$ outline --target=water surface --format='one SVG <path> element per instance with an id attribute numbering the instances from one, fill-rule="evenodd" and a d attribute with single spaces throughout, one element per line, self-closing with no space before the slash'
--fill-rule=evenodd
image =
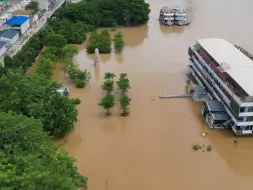
<path id="1" fill-rule="evenodd" d="M 221 37 L 236 43 L 253 52 L 253 43 L 249 40 L 253 38 L 253 27 L 245 21 L 253 17 L 253 0 L 173 0 L 149 0 L 151 7 L 150 20 L 147 25 L 129 28 L 119 28 L 123 33 L 126 45 L 121 55 L 100 55 L 100 68 L 93 69 L 93 56 L 87 56 L 84 50 L 80 52 L 75 61 L 83 68 L 88 68 L 92 73 L 92 80 L 84 90 L 76 89 L 60 69 L 60 65 L 56 65 L 54 78 L 61 81 L 65 85 L 71 88 L 71 96 L 81 98 L 82 104 L 78 106 L 79 120 L 75 129 L 66 138 L 68 142 L 65 147 L 77 160 L 76 164 L 80 172 L 89 177 L 89 190 L 105 190 L 105 181 L 108 180 L 108 190 L 164 190 L 168 189 L 179 190 L 248 190 L 252 189 L 253 183 L 252 177 L 253 171 L 253 138 L 236 138 L 230 131 L 208 130 L 200 113 L 201 106 L 188 99 L 158 100 L 152 101 L 150 98 L 169 93 L 184 93 L 187 84 L 189 79 L 186 68 L 188 58 L 187 49 L 197 38 L 216 37 Z M 119 105 L 112 110 L 113 115 L 108 118 L 104 116 L 104 111 L 97 105 L 103 94 L 100 87 L 103 81 L 104 72 L 113 72 L 117 74 L 124 72 L 128 73 L 132 87 L 129 93 L 132 99 L 130 108 L 131 116 L 124 118 L 120 117 Z M 160 8 L 167 5 L 172 6 L 177 4 L 188 8 L 192 14 L 192 24 L 186 27 L 172 27 L 160 26 L 157 20 Z M 212 152 L 193 151 L 191 147 L 193 143 L 208 145 L 210 144 L 213 148 Z M 239 141 L 236 150 L 233 143 L 234 138 Z M 200 136 L 203 131 L 208 131 L 208 135 L 204 137 Z M 81 50 L 85 47 L 79 46 Z"/>

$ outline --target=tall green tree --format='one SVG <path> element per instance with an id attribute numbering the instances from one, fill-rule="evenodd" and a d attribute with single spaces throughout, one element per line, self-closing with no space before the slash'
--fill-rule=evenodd
<path id="1" fill-rule="evenodd" d="M 125 94 L 121 94 L 119 100 L 122 111 L 121 115 L 124 116 L 130 115 L 129 114 L 128 107 L 130 104 L 131 98 L 127 97 L 129 96 Z"/>
<path id="2" fill-rule="evenodd" d="M 109 94 L 114 90 L 114 81 L 112 80 L 105 80 L 102 86 L 102 89 L 106 91 L 108 95 Z"/>
<path id="3" fill-rule="evenodd" d="M 87 189 L 87 178 L 82 177 L 77 171 L 77 169 L 74 165 L 74 159 L 68 156 L 68 154 L 62 149 L 56 148 L 50 139 L 47 133 L 43 132 L 43 125 L 40 120 L 38 120 L 21 115 L 16 114 L 12 112 L 6 113 L 0 112 L 0 185 L 1 189 L 18 189 L 22 190 L 29 189 L 76 189 L 78 188 Z"/>
<path id="4" fill-rule="evenodd" d="M 65 46 L 67 42 L 67 41 L 64 37 L 63 35 L 59 34 L 50 34 L 46 36 L 45 39 L 45 45 L 48 46 L 53 46 L 61 48 Z"/>
<path id="5" fill-rule="evenodd" d="M 123 48 L 124 44 L 123 36 L 121 32 L 117 32 L 114 37 L 114 41 L 113 39 L 114 43 L 114 45 L 116 52 L 121 52 Z"/>
<path id="6" fill-rule="evenodd" d="M 99 105 L 105 109 L 106 111 L 106 115 L 109 115 L 107 116 L 111 115 L 110 109 L 115 106 L 116 102 L 115 104 L 115 99 L 113 95 L 109 94 L 106 94 L 101 100 L 99 104 Z"/>
<path id="7" fill-rule="evenodd" d="M 123 92 L 121 93 L 126 93 L 131 87 L 129 81 L 129 79 L 127 78 L 120 78 L 118 82 L 117 80 L 117 84 L 118 88 Z"/>
<path id="8" fill-rule="evenodd" d="M 77 111 L 73 102 L 67 97 L 61 95 L 56 90 L 62 86 L 55 81 L 47 80 L 45 76 L 41 75 L 33 75 L 33 74 L 9 71 L 6 75 L 0 78 L 0 96 L 1 102 L 0 107 L 0 111 L 7 111 L 11 110 L 19 114 L 23 114 L 26 116 L 35 118 L 40 119 L 44 127 L 44 130 L 53 136 L 58 137 L 62 137 L 74 128 L 74 124 L 77 120 Z"/>

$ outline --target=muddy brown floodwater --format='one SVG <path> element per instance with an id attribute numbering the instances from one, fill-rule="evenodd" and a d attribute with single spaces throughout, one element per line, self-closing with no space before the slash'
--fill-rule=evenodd
<path id="1" fill-rule="evenodd" d="M 230 131 L 208 130 L 200 113 L 201 106 L 188 99 L 158 100 L 151 101 L 150 98 L 159 96 L 165 93 L 183 93 L 189 79 L 186 68 L 188 56 L 187 49 L 197 38 L 216 37 L 224 38 L 244 47 L 253 53 L 253 26 L 247 22 L 253 17 L 253 0 L 247 0 L 173 0 L 150 0 L 151 7 L 150 20 L 147 25 L 129 28 L 120 28 L 124 35 L 126 45 L 121 55 L 100 55 L 100 68 L 93 70 L 93 56 L 87 56 L 84 50 L 79 53 L 75 61 L 83 68 L 88 68 L 92 73 L 92 80 L 85 89 L 76 89 L 60 69 L 60 65 L 56 66 L 54 78 L 71 88 L 71 96 L 81 98 L 82 104 L 78 106 L 79 120 L 75 129 L 66 138 L 67 142 L 66 147 L 70 154 L 77 159 L 76 165 L 81 173 L 89 177 L 88 190 L 105 190 L 105 181 L 108 180 L 108 190 L 164 190 L 168 189 L 179 190 L 251 190 L 253 185 L 253 137 L 235 137 Z M 106 118 L 103 110 L 98 106 L 98 102 L 102 95 L 100 88 L 104 72 L 128 73 L 132 87 L 129 93 L 132 99 L 129 117 L 123 118 L 119 116 L 120 112 L 118 106 L 113 109 L 113 116 Z M 184 28 L 160 26 L 157 19 L 161 6 L 176 4 L 183 6 L 191 5 L 192 17 L 192 24 Z M 214 148 L 211 152 L 193 152 L 192 143 L 210 145 Z M 235 150 L 233 142 L 234 138 L 238 140 L 238 144 Z M 203 131 L 209 132 L 205 138 L 200 135 Z M 82 50 L 84 46 L 78 46 Z"/>

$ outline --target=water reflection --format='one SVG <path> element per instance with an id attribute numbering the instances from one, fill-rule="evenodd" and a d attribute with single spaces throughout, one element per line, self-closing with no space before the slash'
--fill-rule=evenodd
<path id="1" fill-rule="evenodd" d="M 252 165 L 253 155 L 252 149 L 253 143 L 253 139 L 250 137 L 238 137 L 233 134 L 232 131 L 228 131 L 226 130 L 222 131 L 218 130 L 219 131 L 210 130 L 209 128 L 208 133 L 209 131 L 208 137 L 213 147 L 220 155 L 231 169 L 232 170 L 238 174 L 242 176 L 251 176 L 253 173 L 253 163 Z M 235 146 L 234 142 L 235 138 L 238 142 L 235 148 Z"/>
<path id="2" fill-rule="evenodd" d="M 161 24 L 160 26 L 160 30 L 163 34 L 168 35 L 175 33 L 178 33 L 179 34 L 184 32 L 186 26 L 166 26 Z"/>
<path id="3" fill-rule="evenodd" d="M 122 53 L 118 53 L 120 54 L 114 54 L 114 57 L 118 63 L 123 63 L 124 57 Z M 124 51 L 123 49 L 122 51 Z"/>
<path id="4" fill-rule="evenodd" d="M 96 80 L 99 81 L 100 79 L 100 67 L 98 66 L 99 67 L 95 67 L 94 70 L 94 75 Z"/>
<path id="5" fill-rule="evenodd" d="M 124 40 L 125 42 L 125 46 L 136 47 L 140 45 L 144 42 L 145 38 L 149 37 L 148 36 L 148 32 L 149 28 L 148 25 L 140 25 L 142 26 L 134 27 L 126 27 L 118 29 L 123 33 Z"/>

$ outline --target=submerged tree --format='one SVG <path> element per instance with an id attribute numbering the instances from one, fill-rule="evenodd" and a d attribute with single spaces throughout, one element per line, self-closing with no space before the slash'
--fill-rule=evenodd
<path id="1" fill-rule="evenodd" d="M 108 95 L 109 94 L 114 90 L 114 81 L 112 80 L 105 80 L 102 86 L 102 89 L 106 91 Z"/>
<path id="2" fill-rule="evenodd" d="M 129 96 L 125 94 L 121 94 L 119 100 L 122 111 L 121 115 L 124 116 L 130 115 L 129 114 L 128 107 L 130 104 L 131 98 L 127 97 Z"/>
<path id="3" fill-rule="evenodd" d="M 118 88 L 123 92 L 121 93 L 126 93 L 131 87 L 129 81 L 129 79 L 127 78 L 120 78 L 118 82 L 117 80 L 117 84 Z"/>
<path id="4" fill-rule="evenodd" d="M 106 115 L 108 115 L 106 116 L 111 115 L 110 109 L 115 106 L 115 100 L 114 96 L 110 94 L 106 94 L 102 99 L 99 104 L 99 105 L 105 109 L 106 111 Z"/>
<path id="5" fill-rule="evenodd" d="M 120 76 L 120 78 L 126 78 L 127 77 L 127 73 L 121 73 Z"/>
<path id="6" fill-rule="evenodd" d="M 107 80 L 113 80 L 116 76 L 114 73 L 108 72 L 104 74 L 104 79 Z"/>
<path id="7" fill-rule="evenodd" d="M 116 52 L 121 52 L 123 48 L 124 44 L 123 36 L 121 32 L 117 32 L 114 37 L 114 41 L 113 39 L 114 43 L 114 45 Z"/>

